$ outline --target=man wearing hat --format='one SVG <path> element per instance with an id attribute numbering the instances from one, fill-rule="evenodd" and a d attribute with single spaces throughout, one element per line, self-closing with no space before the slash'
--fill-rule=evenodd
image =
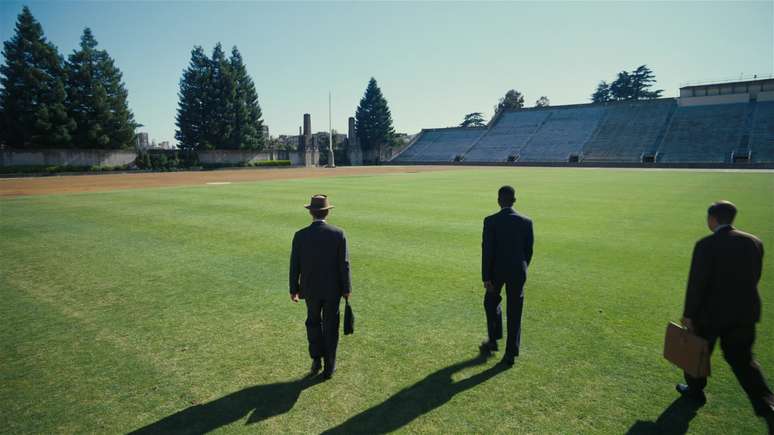
<path id="1" fill-rule="evenodd" d="M 306 207 L 313 219 L 312 224 L 296 232 L 293 239 L 290 263 L 289 285 L 291 300 L 296 303 L 301 299 L 305 300 L 307 308 L 306 325 L 310 356 L 313 360 L 310 375 L 316 375 L 323 367 L 323 359 L 325 364 L 323 374 L 326 379 L 330 379 L 336 368 L 336 353 L 339 336 L 339 309 L 341 297 L 349 298 L 351 290 L 349 260 L 345 234 L 341 229 L 326 222 L 330 209 L 334 208 L 329 202 L 326 195 L 314 195 Z"/>
<path id="2" fill-rule="evenodd" d="M 485 289 L 484 304 L 487 322 L 488 339 L 479 346 L 481 353 L 487 355 L 498 350 L 497 340 L 502 337 L 501 292 L 504 285 L 506 290 L 507 334 L 506 345 L 502 363 L 507 366 L 512 366 L 519 353 L 520 341 L 520 326 L 523 304 L 523 291 L 527 276 L 527 268 L 532 258 L 534 238 L 532 220 L 514 211 L 515 189 L 510 186 L 502 186 L 498 192 L 498 203 L 501 209 L 498 213 L 486 217 L 483 224 L 482 249 L 482 278 Z"/>

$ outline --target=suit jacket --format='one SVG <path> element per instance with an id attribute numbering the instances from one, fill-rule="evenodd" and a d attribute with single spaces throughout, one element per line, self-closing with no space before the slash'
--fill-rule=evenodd
<path id="1" fill-rule="evenodd" d="M 315 299 L 319 300 L 337 298 L 351 291 L 349 259 L 346 240 L 344 232 L 337 227 L 321 221 L 315 221 L 311 225 L 296 232 L 293 239 L 290 263 L 289 283 L 290 293 L 300 293 L 305 299 Z"/>
<path id="2" fill-rule="evenodd" d="M 512 208 L 503 208 L 501 211 L 485 218 L 483 225 L 482 248 L 482 280 L 500 282 L 522 282 L 526 281 L 527 268 L 532 259 L 534 238 L 532 220 L 518 213 Z"/>
<path id="3" fill-rule="evenodd" d="M 721 229 L 697 242 L 694 248 L 686 295 L 684 310 L 684 317 L 691 318 L 701 327 L 717 331 L 736 326 L 746 326 L 753 325 L 760 320 L 761 304 L 757 286 L 761 275 L 763 255 L 763 244 L 758 238 L 728 226 Z"/>

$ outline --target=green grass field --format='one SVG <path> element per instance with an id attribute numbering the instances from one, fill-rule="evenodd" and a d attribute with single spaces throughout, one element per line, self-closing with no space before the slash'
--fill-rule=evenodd
<path id="1" fill-rule="evenodd" d="M 680 317 L 693 242 L 706 234 L 705 209 L 712 200 L 730 199 L 741 209 L 736 226 L 759 236 L 770 251 L 774 248 L 774 173 L 491 168 L 393 175 L 360 176 L 0 199 L 0 315 L 0 428 L 11 433 L 121 433 L 139 429 L 279 433 L 361 432 L 400 431 L 412 433 L 658 433 L 666 427 L 685 430 L 686 416 L 663 412 L 678 398 L 673 387 L 682 374 L 660 357 L 665 324 Z M 325 384 L 301 380 L 308 369 L 303 305 L 293 305 L 287 294 L 288 258 L 292 234 L 310 221 L 303 206 L 314 193 L 328 193 L 336 207 L 328 221 L 345 229 L 350 244 L 357 332 L 340 340 L 338 375 Z M 526 288 L 521 356 L 512 370 L 498 370 L 496 357 L 484 362 L 475 359 L 485 328 L 480 277 L 480 242 L 482 217 L 496 211 L 496 189 L 506 183 L 517 187 L 517 208 L 535 220 L 536 250 Z M 690 422 L 687 432 L 703 434 L 762 434 L 765 430 L 717 349 L 706 404 Z M 774 378 L 774 254 L 767 255 L 760 289 L 764 305 L 755 351 L 771 385 Z"/>

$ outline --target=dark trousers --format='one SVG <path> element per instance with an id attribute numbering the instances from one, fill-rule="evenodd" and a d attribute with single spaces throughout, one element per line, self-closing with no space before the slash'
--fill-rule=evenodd
<path id="1" fill-rule="evenodd" d="M 310 357 L 314 359 L 320 358 L 324 358 L 327 365 L 335 365 L 336 353 L 339 337 L 339 328 L 340 314 L 339 309 L 340 301 L 340 297 L 328 300 L 306 299 L 307 313 L 306 326 Z"/>
<path id="2" fill-rule="evenodd" d="M 720 339 L 720 344 L 724 357 L 731 367 L 737 379 L 749 398 L 757 415 L 763 416 L 774 411 L 774 397 L 766 383 L 759 365 L 753 358 L 752 349 L 755 339 L 755 326 L 750 326 L 732 328 L 722 332 L 714 332 L 710 330 L 699 328 L 698 335 L 708 340 L 710 353 L 714 350 L 716 341 Z M 698 391 L 703 390 L 707 383 L 707 378 L 695 378 L 685 373 L 685 379 L 690 388 Z"/>
<path id="3" fill-rule="evenodd" d="M 510 283 L 494 282 L 494 291 L 486 291 L 484 298 L 484 305 L 487 321 L 488 340 L 493 344 L 498 339 L 502 338 L 502 314 L 501 305 L 502 299 L 501 292 L 504 285 L 506 289 L 506 295 L 507 335 L 505 353 L 508 356 L 518 356 L 520 345 L 520 327 L 523 305 L 523 291 L 524 281 L 519 281 Z"/>

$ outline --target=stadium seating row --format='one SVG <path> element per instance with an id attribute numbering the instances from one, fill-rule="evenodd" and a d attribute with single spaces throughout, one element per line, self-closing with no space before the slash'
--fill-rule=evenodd
<path id="1" fill-rule="evenodd" d="M 745 161 L 760 163 L 774 163 L 774 101 L 679 107 L 675 98 L 654 100 L 550 107 L 501 112 L 488 128 L 452 128 L 423 130 L 411 146 L 395 158 L 394 162 L 451 162 L 459 159 L 468 162 L 563 162 L 574 161 L 619 163 L 634 163 L 648 161 L 671 163 L 733 163 L 735 155 Z"/>

